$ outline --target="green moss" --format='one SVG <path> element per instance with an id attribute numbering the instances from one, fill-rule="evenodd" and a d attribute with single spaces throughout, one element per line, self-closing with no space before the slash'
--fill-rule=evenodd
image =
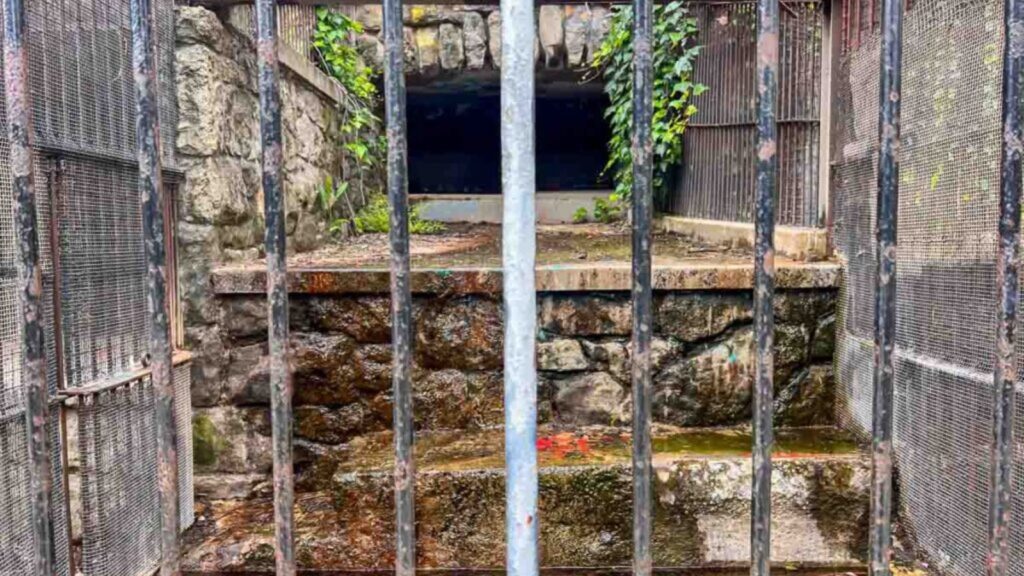
<path id="1" fill-rule="evenodd" d="M 219 453 L 224 447 L 225 443 L 216 427 L 210 419 L 204 415 L 200 414 L 193 417 L 193 459 L 196 466 L 209 468 L 216 465 Z"/>

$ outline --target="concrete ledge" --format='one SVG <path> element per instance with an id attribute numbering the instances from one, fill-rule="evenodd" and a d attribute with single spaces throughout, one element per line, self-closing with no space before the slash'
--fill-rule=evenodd
<path id="1" fill-rule="evenodd" d="M 629 291 L 631 287 L 631 266 L 624 261 L 594 264 L 568 264 L 537 267 L 536 288 L 538 292 L 606 291 Z M 654 289 L 670 291 L 703 290 L 748 290 L 753 288 L 753 264 L 695 264 L 654 265 Z M 390 292 L 390 272 L 386 269 L 325 269 L 308 268 L 290 270 L 288 276 L 290 294 L 386 294 Z M 500 294 L 502 287 L 502 269 L 490 267 L 486 268 L 420 269 L 412 271 L 412 290 L 417 293 L 438 294 Z M 837 288 L 840 277 L 840 265 L 830 262 L 815 263 L 781 263 L 777 267 L 776 287 L 786 289 L 813 288 Z M 242 294 L 265 293 L 266 270 L 248 267 L 216 269 L 212 274 L 213 290 L 219 294 Z"/>
<path id="2" fill-rule="evenodd" d="M 445 222 L 490 223 L 496 224 L 501 223 L 503 207 L 501 194 L 416 194 L 410 196 L 410 202 L 418 205 L 423 218 Z M 574 191 L 572 192 L 538 192 L 535 197 L 537 222 L 543 224 L 556 224 L 571 223 L 575 212 L 582 207 L 591 213 L 596 199 L 609 197 L 610 191 Z"/>
<path id="3" fill-rule="evenodd" d="M 752 223 L 687 218 L 675 216 L 665 216 L 660 218 L 660 227 L 668 232 L 694 236 L 709 243 L 737 242 L 741 245 L 752 246 L 754 242 L 754 227 Z M 775 253 L 800 260 L 815 261 L 827 258 L 827 237 L 825 229 L 785 226 L 775 226 Z"/>

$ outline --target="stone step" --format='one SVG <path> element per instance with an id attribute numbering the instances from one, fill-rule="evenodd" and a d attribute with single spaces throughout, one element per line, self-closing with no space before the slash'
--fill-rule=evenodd
<path id="1" fill-rule="evenodd" d="M 683 429 L 659 426 L 654 431 L 655 503 L 653 549 L 657 566 L 710 566 L 749 560 L 750 431 L 735 429 Z M 580 567 L 627 566 L 631 563 L 631 491 L 629 434 L 621 429 L 596 427 L 567 433 L 545 428 L 539 431 L 541 565 Z M 869 457 L 855 443 L 832 428 L 777 430 L 773 467 L 773 560 L 786 565 L 858 565 L 865 551 L 870 469 Z M 479 432 L 432 433 L 418 438 L 416 500 L 418 566 L 425 568 L 501 568 L 504 560 L 504 509 L 503 432 L 499 429 Z M 328 489 L 297 494 L 296 537 L 298 562 L 304 569 L 387 569 L 393 565 L 394 520 L 391 469 L 392 436 L 386 433 L 356 439 Z M 273 533 L 271 499 L 266 495 L 245 501 L 207 501 L 199 505 L 197 523 L 186 536 L 184 563 L 189 571 L 258 570 L 273 568 Z"/>

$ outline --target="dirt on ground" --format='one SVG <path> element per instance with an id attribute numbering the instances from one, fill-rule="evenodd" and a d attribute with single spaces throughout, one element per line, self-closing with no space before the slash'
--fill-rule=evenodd
<path id="1" fill-rule="evenodd" d="M 625 224 L 581 224 L 577 225 L 537 225 L 537 265 L 596 262 L 629 262 L 631 255 L 631 231 Z M 501 226 L 492 224 L 449 224 L 445 232 L 434 235 L 412 235 L 410 248 L 413 268 L 496 267 L 501 266 Z M 390 249 L 387 234 L 364 234 L 338 241 L 315 251 L 289 256 L 289 264 L 294 267 L 380 268 L 388 266 Z M 750 247 L 710 244 L 690 237 L 668 233 L 655 233 L 653 241 L 655 263 L 674 263 L 712 261 L 718 263 L 745 262 L 753 258 Z"/>

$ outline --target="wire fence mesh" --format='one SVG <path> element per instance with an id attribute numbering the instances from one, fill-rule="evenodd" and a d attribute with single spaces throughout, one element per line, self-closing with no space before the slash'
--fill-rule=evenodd
<path id="1" fill-rule="evenodd" d="M 953 574 L 984 574 L 986 569 L 988 498 L 993 395 L 992 383 L 995 325 L 995 259 L 999 182 L 1002 1 L 998 0 L 917 0 L 908 9 L 904 22 L 903 105 L 897 277 L 897 328 L 894 438 L 897 464 L 900 521 L 913 547 L 933 568 Z M 835 106 L 833 195 L 836 249 L 847 266 L 841 298 L 837 356 L 841 421 L 853 430 L 866 434 L 871 425 L 874 285 L 875 274 L 874 233 L 878 119 L 879 8 L 868 1 L 844 4 L 843 54 L 838 63 Z M 1024 550 L 1024 531 L 1013 531 L 1013 551 Z M 1024 487 L 1024 475 L 1018 465 L 1014 480 L 1017 491 Z M 1024 575 L 1024 565 L 1011 563 L 1011 573 Z M 1019 498 L 1013 512 L 1018 519 L 1024 511 Z M 1015 448 L 1018 459 L 1023 456 L 1020 441 Z"/>
<path id="2" fill-rule="evenodd" d="M 695 61 L 694 80 L 710 88 L 694 100 L 697 110 L 684 134 L 682 168 L 678 185 L 669 198 L 667 207 L 670 212 L 688 217 L 753 222 L 753 198 L 755 178 L 756 94 L 755 76 L 756 40 L 756 5 L 752 2 L 699 1 L 689 4 L 698 26 L 698 42 L 702 47 L 700 57 Z M 779 147 L 779 168 L 776 217 L 778 223 L 801 226 L 820 226 L 818 199 L 819 130 L 822 44 L 822 8 L 819 2 L 786 2 L 780 18 Z"/>
<path id="3" fill-rule="evenodd" d="M 61 433 L 64 405 L 57 399 L 58 387 L 79 388 L 116 380 L 142 367 L 147 349 L 147 311 L 140 209 L 135 162 L 135 108 L 131 69 L 131 32 L 127 2 L 120 0 L 27 0 L 29 72 L 36 146 L 36 191 L 44 290 L 46 347 L 51 395 L 52 524 L 57 573 L 137 575 L 153 568 L 160 546 L 152 527 L 157 520 L 155 456 L 151 391 L 131 403 L 116 404 L 124 410 L 114 415 L 93 408 L 108 405 L 108 399 L 87 397 L 83 402 L 77 446 L 83 451 L 71 457 L 72 470 L 64 470 L 66 442 Z M 32 547 L 29 512 L 24 390 L 20 377 L 20 328 L 9 151 L 5 128 L 0 136 L 0 576 L 27 574 Z M 165 167 L 175 167 L 174 140 L 177 118 L 174 94 L 174 0 L 156 0 L 162 150 Z M 182 526 L 188 526 L 193 520 L 189 380 L 187 364 L 175 368 L 178 416 Z M 78 476 L 85 492 L 82 508 L 70 512 L 84 515 L 81 566 L 70 566 L 67 475 Z M 132 390 L 146 391 L 148 384 L 137 384 Z M 98 540 L 107 543 L 101 552 L 95 546 Z M 0 126 L 6 124 L 0 102 Z"/>

